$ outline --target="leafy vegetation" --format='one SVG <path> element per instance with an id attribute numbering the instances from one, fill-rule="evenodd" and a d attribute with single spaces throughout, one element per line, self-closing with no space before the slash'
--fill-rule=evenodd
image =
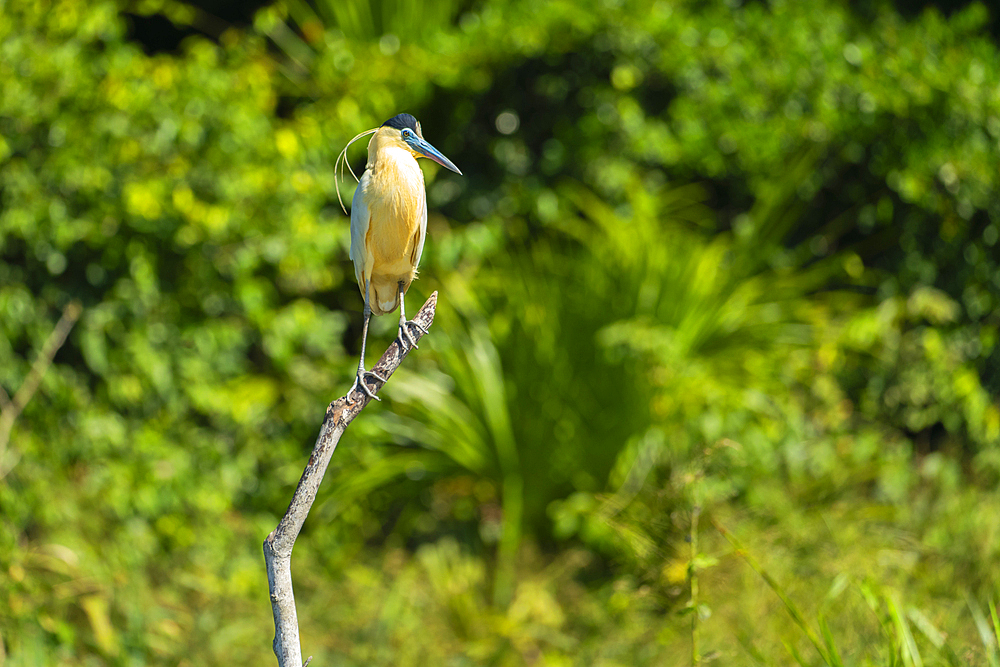
<path id="1" fill-rule="evenodd" d="M 1000 537 L 1000 309 L 1000 58 L 978 3 L 944 18 L 932 9 L 905 18 L 883 3 L 863 13 L 838 3 L 634 2 L 279 2 L 261 8 L 250 27 L 214 29 L 153 55 L 128 40 L 125 15 L 163 15 L 185 29 L 214 25 L 203 10 L 182 4 L 7 0 L 0 7 L 0 401 L 5 415 L 38 358 L 55 357 L 0 447 L 0 661 L 12 664 L 253 664 L 269 659 L 271 624 L 260 546 L 290 497 L 326 405 L 351 384 L 362 306 L 347 259 L 348 225 L 337 204 L 332 162 L 349 137 L 404 109 L 422 118 L 425 135 L 465 171 L 463 178 L 424 164 L 432 212 L 421 278 L 409 293 L 411 308 L 436 288 L 442 301 L 433 333 L 344 438 L 295 554 L 295 579 L 306 654 L 317 664 L 729 664 L 932 665 L 999 664 Z M 77 303 L 83 309 L 58 352 L 45 341 Z M 395 334 L 393 318 L 375 319 L 372 349 Z"/>

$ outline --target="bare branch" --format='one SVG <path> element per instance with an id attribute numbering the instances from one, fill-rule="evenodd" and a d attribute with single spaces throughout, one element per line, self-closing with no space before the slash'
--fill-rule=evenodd
<path id="1" fill-rule="evenodd" d="M 275 530 L 270 533 L 263 544 L 275 629 L 273 648 L 280 667 L 301 667 L 302 657 L 290 565 L 292 549 L 314 501 L 326 470 L 341 436 L 347 427 L 371 399 L 356 389 L 353 403 L 347 403 L 348 396 L 341 397 L 329 405 L 315 445 L 287 511 Z M 402 347 L 397 339 L 387 350 L 373 369 L 379 375 L 388 379 L 402 362 L 409 350 Z M 413 319 L 427 330 L 434 320 L 438 292 L 434 292 Z M 373 379 L 369 385 L 376 392 L 384 384 Z M 417 341 L 423 335 L 417 330 Z"/>
<path id="2" fill-rule="evenodd" d="M 0 397 L 0 406 L 3 410 L 0 414 L 0 479 L 6 474 L 3 463 L 4 456 L 15 421 L 37 390 L 55 355 L 65 342 L 69 333 L 82 311 L 81 303 L 74 300 L 65 307 L 61 317 L 43 345 L 26 378 L 11 400 L 4 390 Z"/>

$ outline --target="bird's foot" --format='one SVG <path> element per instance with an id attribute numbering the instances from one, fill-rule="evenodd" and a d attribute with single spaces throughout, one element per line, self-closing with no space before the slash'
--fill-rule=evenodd
<path id="1" fill-rule="evenodd" d="M 347 394 L 348 404 L 355 402 L 350 399 L 355 390 L 359 389 L 370 398 L 379 401 L 381 400 L 368 386 L 365 379 L 370 377 L 385 384 L 387 380 L 373 371 L 367 371 L 360 368 L 351 389 Z"/>
<path id="2" fill-rule="evenodd" d="M 412 326 L 425 335 L 429 333 L 425 327 L 413 320 L 408 320 L 400 322 L 397 338 L 400 342 L 401 347 L 406 348 L 408 343 L 414 349 L 418 348 L 416 340 L 407 328 L 408 326 Z"/>

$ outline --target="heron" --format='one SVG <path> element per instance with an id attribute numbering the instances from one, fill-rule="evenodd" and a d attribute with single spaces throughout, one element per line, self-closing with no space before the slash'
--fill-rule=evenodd
<path id="1" fill-rule="evenodd" d="M 354 391 L 359 388 L 370 398 L 381 400 L 367 385 L 366 378 L 373 378 L 384 383 L 386 379 L 364 367 L 366 339 L 371 315 L 391 314 L 398 306 L 400 314 L 397 339 L 403 349 L 418 346 L 410 328 L 426 334 L 426 329 L 415 321 L 405 319 L 404 296 L 416 274 L 426 235 L 427 210 L 424 178 L 416 158 L 428 158 L 461 175 L 461 171 L 446 157 L 423 138 L 420 122 L 409 113 L 399 113 L 378 127 L 358 134 L 343 149 L 335 162 L 334 173 L 336 182 L 338 165 L 342 176 L 344 163 L 359 183 L 352 200 L 350 257 L 353 262 L 358 285 L 364 299 L 364 320 L 360 358 L 355 382 L 347 396 L 349 402 Z M 359 180 L 346 158 L 347 150 L 357 140 L 370 134 L 366 168 Z M 337 186 L 338 199 L 347 214 Z"/>

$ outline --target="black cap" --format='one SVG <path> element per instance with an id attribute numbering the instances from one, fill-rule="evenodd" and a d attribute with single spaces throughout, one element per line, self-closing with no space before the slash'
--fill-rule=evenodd
<path id="1" fill-rule="evenodd" d="M 382 126 L 387 126 L 401 130 L 405 128 L 408 128 L 418 133 L 418 123 L 415 117 L 407 113 L 401 113 L 386 121 Z"/>

